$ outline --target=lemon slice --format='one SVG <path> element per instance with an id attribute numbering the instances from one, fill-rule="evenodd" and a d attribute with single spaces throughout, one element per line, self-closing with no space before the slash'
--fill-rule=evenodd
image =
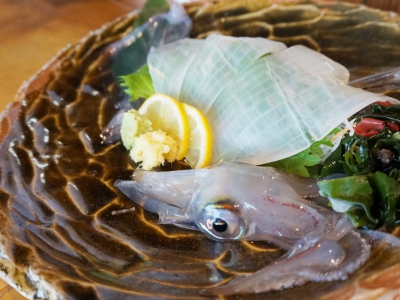
<path id="1" fill-rule="evenodd" d="M 178 143 L 177 160 L 180 160 L 184 158 L 187 152 L 189 143 L 189 123 L 183 104 L 177 100 L 163 94 L 155 94 L 147 99 L 138 110 L 139 113 L 147 117 L 152 123 L 153 130 L 159 130 L 163 131 L 173 138 Z"/>
<path id="2" fill-rule="evenodd" d="M 206 117 L 197 109 L 187 104 L 183 104 L 185 110 L 188 117 L 190 130 L 190 138 L 188 150 L 185 157 L 187 161 L 192 168 L 202 168 L 207 166 L 210 164 L 212 153 L 212 135 L 210 126 L 208 121 Z"/>

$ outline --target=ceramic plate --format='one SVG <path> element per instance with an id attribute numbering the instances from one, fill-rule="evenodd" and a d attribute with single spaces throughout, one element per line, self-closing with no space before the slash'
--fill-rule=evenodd
<path id="1" fill-rule="evenodd" d="M 144 211 L 112 186 L 116 179 L 130 179 L 134 166 L 130 164 L 128 153 L 121 144 L 106 146 L 101 143 L 100 134 L 117 110 L 116 105 L 123 94 L 110 73 L 111 56 L 104 52 L 108 45 L 120 39 L 131 31 L 136 14 L 129 14 L 92 33 L 75 45 L 68 47 L 25 85 L 19 97 L 20 101 L 13 103 L 3 115 L 0 124 L 1 159 L 0 172 L 0 275 L 28 297 L 38 299 L 207 299 L 199 294 L 200 289 L 261 269 L 283 254 L 283 250 L 267 242 L 242 242 L 222 243 L 211 241 L 200 233 L 169 226 L 156 225 L 157 215 Z M 322 52 L 350 69 L 353 79 L 369 74 L 400 67 L 400 19 L 397 15 L 350 4 L 331 4 L 308 1 L 293 1 L 285 5 L 280 1 L 230 1 L 187 6 L 187 10 L 193 20 L 192 36 L 203 38 L 212 32 L 235 36 L 260 36 L 284 42 L 288 45 L 302 44 Z M 365 265 L 346 280 L 323 283 L 308 283 L 303 286 L 276 292 L 225 297 L 224 299 L 331 299 L 399 294 L 400 254 L 390 247 L 377 246 Z M 392 96 L 400 96 L 398 86 L 394 85 L 385 91 Z M 116 214 L 112 212 L 134 207 L 134 212 Z"/>

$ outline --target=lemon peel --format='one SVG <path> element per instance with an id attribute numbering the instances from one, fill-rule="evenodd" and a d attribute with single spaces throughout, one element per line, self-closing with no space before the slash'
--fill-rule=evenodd
<path id="1" fill-rule="evenodd" d="M 188 117 L 190 132 L 189 137 L 190 135 L 188 150 L 185 156 L 186 160 L 192 168 L 203 168 L 209 165 L 211 161 L 212 153 L 212 135 L 211 128 L 207 119 L 202 113 L 201 111 L 194 107 L 187 104 L 183 104 L 185 110 Z"/>

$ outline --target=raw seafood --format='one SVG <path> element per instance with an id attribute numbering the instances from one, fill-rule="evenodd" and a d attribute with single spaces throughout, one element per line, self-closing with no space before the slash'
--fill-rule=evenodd
<path id="1" fill-rule="evenodd" d="M 299 196 L 316 192 L 318 187 L 308 181 L 303 183 L 272 168 L 257 167 L 245 164 L 226 162 L 208 169 L 162 172 L 148 172 L 141 170 L 135 170 L 134 181 L 117 180 L 115 186 L 131 199 L 148 211 L 159 214 L 159 223 L 170 224 L 189 229 L 200 230 L 210 238 L 216 240 L 260 240 L 271 241 L 287 249 L 287 253 L 273 263 L 251 275 L 239 278 L 225 285 L 206 289 L 203 293 L 220 294 L 232 294 L 276 290 L 302 284 L 308 281 L 326 281 L 344 279 L 368 259 L 370 252 L 370 247 L 360 235 L 353 230 L 353 225 L 346 215 L 336 213 L 329 209 L 307 201 Z"/>
<path id="2" fill-rule="evenodd" d="M 349 117 L 367 105 L 376 101 L 395 100 L 388 97 L 368 92 L 348 86 L 349 73 L 346 68 L 317 52 L 300 45 L 287 48 L 281 43 L 259 38 L 236 38 L 217 35 L 211 35 L 205 40 L 184 39 L 152 50 L 148 57 L 148 64 L 155 91 L 166 94 L 200 109 L 208 119 L 213 132 L 214 139 L 212 164 L 221 161 L 239 161 L 257 165 L 279 160 L 293 155 L 309 147 L 312 142 L 322 139 L 333 129 Z"/>

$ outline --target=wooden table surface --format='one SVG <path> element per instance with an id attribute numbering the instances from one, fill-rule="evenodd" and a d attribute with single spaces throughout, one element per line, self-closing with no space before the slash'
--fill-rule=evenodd
<path id="1" fill-rule="evenodd" d="M 141 8 L 145 0 L 0 0 L 0 89 L 1 93 L 0 100 L 0 111 L 3 111 L 7 104 L 12 101 L 22 82 L 29 78 L 57 53 L 67 45 L 76 41 L 88 34 L 90 30 L 99 28 L 103 24 L 123 15 L 133 9 Z"/>
<path id="2" fill-rule="evenodd" d="M 14 97 L 22 82 L 29 78 L 57 53 L 68 44 L 75 42 L 87 34 L 91 30 L 98 28 L 103 24 L 112 20 L 134 9 L 140 8 L 146 0 L 0 0 L 0 89 L 1 93 L 0 100 L 0 111 L 4 110 L 7 104 L 13 101 Z M 361 3 L 387 10 L 400 11 L 400 0 L 347 0 L 348 2 Z M 21 300 L 25 298 L 3 281 L 0 280 L 0 300 Z"/>

